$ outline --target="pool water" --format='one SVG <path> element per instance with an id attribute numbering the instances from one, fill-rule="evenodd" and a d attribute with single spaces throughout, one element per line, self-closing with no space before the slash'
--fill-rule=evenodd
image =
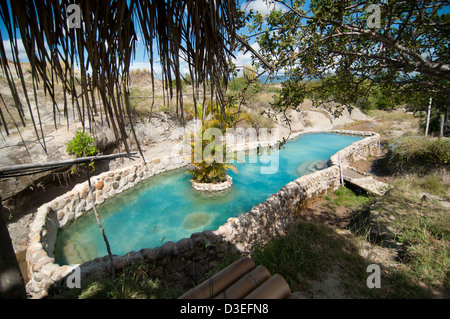
<path id="1" fill-rule="evenodd" d="M 285 185 L 299 177 L 325 166 L 320 161 L 327 161 L 334 154 L 362 137 L 325 133 L 312 133 L 301 135 L 296 139 L 286 143 L 283 149 L 270 152 L 262 157 L 255 154 L 248 154 L 244 163 L 236 163 L 239 173 L 228 172 L 233 179 L 232 189 L 213 195 L 195 191 L 190 184 L 190 174 L 183 168 L 157 175 L 116 196 L 109 199 L 97 207 L 101 222 L 107 236 L 113 254 L 123 255 L 130 251 L 161 246 L 166 241 L 175 241 L 188 237 L 193 233 L 208 229 L 215 230 L 230 218 L 246 212 L 278 191 Z M 60 265 L 80 263 L 107 255 L 106 247 L 93 212 L 90 211 L 58 232 L 55 253 L 56 260 Z"/>

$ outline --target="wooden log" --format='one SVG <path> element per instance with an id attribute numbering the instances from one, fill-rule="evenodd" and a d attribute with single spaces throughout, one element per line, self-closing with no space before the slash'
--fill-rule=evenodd
<path id="1" fill-rule="evenodd" d="M 255 264 L 253 260 L 249 258 L 243 257 L 237 261 L 227 267 L 209 279 L 206 280 L 202 283 L 196 287 L 184 294 L 178 299 L 208 299 L 212 298 L 216 296 L 221 292 L 226 289 L 255 267 Z"/>
<path id="2" fill-rule="evenodd" d="M 49 162 L 45 163 L 24 164 L 18 165 L 8 166 L 0 168 L 0 178 L 10 177 L 15 176 L 19 174 L 23 175 L 27 174 L 33 174 L 38 173 L 44 171 L 77 164 L 83 164 L 87 163 L 100 161 L 111 160 L 122 157 L 128 157 L 133 158 L 138 152 L 131 152 L 130 154 L 126 153 L 122 153 L 109 155 L 102 155 L 85 157 L 77 158 L 69 160 Z"/>
<path id="3" fill-rule="evenodd" d="M 228 288 L 221 292 L 215 299 L 240 299 L 244 297 L 254 290 L 270 278 L 270 273 L 266 267 L 259 265 L 254 269 L 250 272 L 246 274 L 240 279 Z"/>
<path id="4" fill-rule="evenodd" d="M 291 294 L 290 288 L 285 279 L 278 274 L 276 274 L 269 279 L 250 293 L 243 299 L 283 299 Z"/>

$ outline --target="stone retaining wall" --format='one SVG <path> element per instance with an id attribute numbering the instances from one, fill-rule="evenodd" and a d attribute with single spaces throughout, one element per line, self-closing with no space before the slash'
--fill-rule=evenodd
<path id="1" fill-rule="evenodd" d="M 209 192 L 217 192 L 226 190 L 232 186 L 233 182 L 232 177 L 228 175 L 226 175 L 226 181 L 225 181 L 221 183 L 202 183 L 191 180 L 191 185 L 194 189 L 198 191 Z"/>
<path id="2" fill-rule="evenodd" d="M 339 156 L 343 167 L 344 166 L 347 166 L 351 163 L 359 160 L 364 159 L 371 155 L 377 154 L 380 150 L 380 136 L 378 133 L 364 132 L 360 132 L 357 134 L 355 134 L 359 132 L 342 130 L 340 131 L 337 130 L 328 132 L 333 133 L 355 135 L 361 135 L 366 137 L 362 141 L 354 143 L 348 146 L 330 157 L 330 161 L 331 165 L 339 165 Z"/>
<path id="3" fill-rule="evenodd" d="M 157 248 L 151 249 L 144 249 L 121 256 L 113 256 L 115 270 L 119 271 L 129 264 L 141 261 L 153 264 L 155 268 L 155 276 L 162 279 L 167 283 L 177 288 L 188 288 L 196 284 L 196 280 L 213 267 L 230 251 L 242 253 L 250 252 L 254 244 L 265 242 L 278 235 L 283 235 L 302 209 L 313 201 L 319 200 L 323 195 L 338 188 L 340 179 L 337 157 L 339 152 L 343 165 L 378 153 L 380 145 L 380 134 L 373 133 L 346 131 L 327 131 L 327 133 L 362 135 L 367 137 L 343 149 L 330 158 L 331 167 L 299 178 L 289 183 L 262 203 L 255 206 L 249 211 L 229 220 L 215 231 L 208 230 L 194 234 L 175 243 L 170 241 Z M 79 217 L 92 207 L 156 174 L 188 165 L 187 160 L 181 157 L 156 158 L 149 163 L 138 163 L 128 167 L 111 172 L 107 172 L 91 178 L 91 189 L 87 182 L 76 185 L 72 190 L 39 208 L 34 221 L 30 227 L 29 241 L 26 258 L 30 281 L 27 285 L 27 291 L 34 299 L 46 296 L 50 290 L 63 286 L 66 279 L 76 268 L 80 269 L 82 281 L 89 276 L 100 276 L 110 267 L 108 256 L 98 258 L 80 265 L 67 265 L 61 266 L 55 263 L 54 250 L 58 230 Z"/>

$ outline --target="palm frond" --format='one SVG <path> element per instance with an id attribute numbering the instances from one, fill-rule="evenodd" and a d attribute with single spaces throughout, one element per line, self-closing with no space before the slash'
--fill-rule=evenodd
<path id="1" fill-rule="evenodd" d="M 148 51 L 152 75 L 154 71 L 153 50 L 159 54 L 166 94 L 172 98 L 174 94 L 171 83 L 175 82 L 178 115 L 183 119 L 182 85 L 180 67 L 182 61 L 187 61 L 193 84 L 198 89 L 200 84 L 210 85 L 211 99 L 214 93 L 220 101 L 229 76 L 228 64 L 235 46 L 235 23 L 238 18 L 235 1 L 126 0 L 93 1 L 83 0 L 15 0 L 10 2 L 0 1 L 0 16 L 9 38 L 10 48 L 6 49 L 0 33 L 0 66 L 6 77 L 21 123 L 25 125 L 24 104 L 20 97 L 13 78 L 14 69 L 18 76 L 37 138 L 47 152 L 40 116 L 40 108 L 37 90 L 41 86 L 52 100 L 55 126 L 59 107 L 55 94 L 56 82 L 61 84 L 64 92 L 64 116 L 69 117 L 70 95 L 73 112 L 77 113 L 84 126 L 91 128 L 98 110 L 94 97 L 96 91 L 101 100 L 102 112 L 108 125 L 112 128 L 117 140 L 121 140 L 129 153 L 126 125 L 131 125 L 133 134 L 137 141 L 131 120 L 128 93 L 130 64 L 136 50 L 138 32 Z M 18 43 L 21 39 L 31 66 L 32 88 L 36 113 L 34 113 L 19 60 Z M 79 6 L 82 16 L 81 28 L 70 28 L 67 21 L 72 12 L 67 11 L 72 2 Z M 80 77 L 76 80 L 73 70 L 76 64 L 80 67 Z M 7 50 L 12 52 L 13 69 L 6 55 Z M 152 76 L 152 89 L 156 88 Z"/>
<path id="2" fill-rule="evenodd" d="M 236 174 L 240 173 L 239 172 L 238 168 L 236 166 L 229 164 L 225 164 L 224 167 L 227 171 L 229 169 Z"/>

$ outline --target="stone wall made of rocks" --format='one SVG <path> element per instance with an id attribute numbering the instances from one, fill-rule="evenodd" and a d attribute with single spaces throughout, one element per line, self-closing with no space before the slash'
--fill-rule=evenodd
<path id="1" fill-rule="evenodd" d="M 26 258 L 29 281 L 26 287 L 32 295 L 41 292 L 71 272 L 74 266 L 60 266 L 55 263 L 55 257 L 53 253 L 55 248 L 57 232 L 67 224 L 74 221 L 85 213 L 114 195 L 119 194 L 146 179 L 163 172 L 186 166 L 189 162 L 182 157 L 169 157 L 165 158 L 158 158 L 146 163 L 142 162 L 117 170 L 103 173 L 90 178 L 91 188 L 88 181 L 78 184 L 71 190 L 38 208 L 34 221 L 30 226 L 29 241 L 26 253 Z"/>
<path id="2" fill-rule="evenodd" d="M 352 144 L 343 149 L 330 157 L 330 165 L 339 165 L 339 156 L 341 161 L 342 166 L 347 166 L 353 162 L 366 158 L 370 155 L 377 154 L 380 150 L 380 136 L 378 133 L 364 132 L 360 132 L 358 134 L 354 131 L 350 131 L 344 130 L 338 131 L 330 131 L 330 133 L 335 133 L 353 135 L 360 135 L 365 136 L 363 140 Z"/>
<path id="3" fill-rule="evenodd" d="M 191 180 L 191 185 L 194 189 L 198 191 L 215 192 L 222 191 L 226 190 L 232 186 L 233 182 L 232 177 L 228 175 L 226 175 L 226 181 L 219 183 L 201 183 Z"/>
<path id="4" fill-rule="evenodd" d="M 278 235 L 283 235 L 304 207 L 320 199 L 325 194 L 338 188 L 340 184 L 340 176 L 337 158 L 339 152 L 343 165 L 378 153 L 380 145 L 380 134 L 349 131 L 326 131 L 330 133 L 360 135 L 367 136 L 335 154 L 330 159 L 331 166 L 325 169 L 299 178 L 289 183 L 276 193 L 247 212 L 230 219 L 216 230 L 209 230 L 192 234 L 190 238 L 184 238 L 175 243 L 170 241 L 157 248 L 144 249 L 121 256 L 113 255 L 113 267 L 117 272 L 130 264 L 142 261 L 153 264 L 155 268 L 155 275 L 168 284 L 178 288 L 190 287 L 196 284 L 198 279 L 215 266 L 229 252 L 249 253 L 254 245 L 266 242 Z M 26 257 L 29 276 L 27 291 L 32 298 L 42 298 L 56 287 L 63 287 L 67 278 L 76 268 L 80 270 L 82 281 L 88 277 L 102 276 L 110 267 L 109 256 L 98 258 L 80 265 L 59 265 L 55 263 L 54 251 L 58 229 L 75 220 L 92 207 L 156 174 L 188 165 L 187 159 L 180 157 L 156 158 L 149 163 L 138 163 L 128 167 L 104 173 L 91 178 L 91 188 L 87 182 L 77 185 L 70 191 L 39 208 L 34 221 L 30 227 L 29 241 Z M 292 136 L 294 138 L 303 133 Z"/>

